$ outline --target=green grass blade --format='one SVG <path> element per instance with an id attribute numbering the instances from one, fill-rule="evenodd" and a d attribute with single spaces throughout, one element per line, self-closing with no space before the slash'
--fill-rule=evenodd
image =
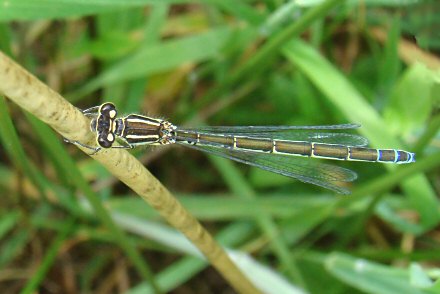
<path id="1" fill-rule="evenodd" d="M 351 122 L 359 123 L 363 126 L 359 130 L 360 133 L 368 138 L 373 146 L 379 148 L 405 148 L 393 135 L 388 129 L 384 121 L 379 114 L 372 106 L 367 103 L 365 99 L 347 79 L 331 64 L 320 55 L 316 50 L 300 40 L 296 40 L 291 42 L 285 47 L 284 52 L 289 61 L 299 68 L 316 86 L 344 115 Z M 419 211 L 424 227 L 428 229 L 440 222 L 440 218 L 437 212 L 439 205 L 434 192 L 427 182 L 426 178 L 421 175 L 416 175 L 409 180 L 403 182 L 402 184 L 417 210 Z M 384 166 L 392 171 L 395 167 L 391 165 Z"/>
<path id="2" fill-rule="evenodd" d="M 29 230 L 25 229 L 21 229 L 11 235 L 7 240 L 3 241 L 0 247 L 0 268 L 2 268 L 19 256 L 25 252 L 27 243 L 29 242 L 32 236 Z"/>
<path id="3" fill-rule="evenodd" d="M 116 64 L 93 79 L 82 88 L 68 96 L 75 100 L 80 96 L 85 95 L 99 88 L 121 82 L 162 72 L 173 69 L 186 63 L 200 62 L 217 57 L 226 43 L 232 36 L 234 31 L 226 27 L 211 30 L 205 33 L 168 41 L 148 47 L 142 48 L 137 52 Z"/>
<path id="4" fill-rule="evenodd" d="M 290 193 L 278 194 L 265 193 L 259 194 L 254 198 L 249 198 L 235 197 L 231 194 L 200 194 L 182 195 L 178 198 L 189 211 L 200 220 L 211 221 L 238 221 L 244 218 L 258 218 L 259 210 L 276 219 L 284 219 L 293 217 L 301 213 L 302 210 L 307 210 L 323 206 L 330 206 L 334 199 L 333 197 L 326 197 L 316 194 L 298 194 L 294 198 Z M 114 210 L 118 212 L 149 219 L 158 217 L 157 213 L 140 199 L 132 197 L 134 195 L 121 195 L 108 201 L 107 205 Z"/>
<path id="5" fill-rule="evenodd" d="M 157 281 L 159 285 L 164 291 L 168 292 L 173 290 L 178 286 L 183 284 L 189 280 L 202 270 L 207 267 L 206 261 L 192 257 L 186 257 L 176 262 L 175 262 L 170 266 L 157 275 Z M 152 294 L 154 293 L 152 288 L 149 284 L 143 283 L 131 289 L 125 294 Z"/>
<path id="6" fill-rule="evenodd" d="M 238 84 L 243 78 L 255 75 L 255 73 L 260 73 L 264 72 L 273 60 L 273 57 L 280 53 L 280 51 L 285 44 L 305 30 L 315 21 L 320 18 L 325 16 L 331 9 L 344 2 L 343 0 L 328 0 L 313 8 L 308 11 L 300 18 L 279 32 L 270 37 L 268 41 L 253 55 L 242 65 L 234 72 L 230 75 L 218 86 L 206 94 L 199 102 L 197 108 L 199 108 L 209 102 L 216 97 L 220 97 L 232 86 Z"/>
<path id="7" fill-rule="evenodd" d="M 7 213 L 1 213 L 0 226 L 0 239 L 3 239 L 6 234 L 16 225 L 19 219 L 19 213 L 15 211 Z"/>
<path id="8" fill-rule="evenodd" d="M 249 23 L 249 24 L 256 25 L 260 24 L 263 20 L 264 16 L 248 4 L 241 1 L 229 0 L 206 0 L 204 1 L 213 4 L 229 12 L 234 15 L 239 19 L 243 20 Z"/>
<path id="9" fill-rule="evenodd" d="M 27 283 L 20 293 L 35 293 L 38 289 L 39 285 L 44 279 L 48 271 L 55 261 L 57 255 L 60 248 L 65 240 L 74 228 L 75 220 L 72 218 L 64 222 L 62 232 L 54 239 L 52 243 L 49 247 L 44 257 L 40 266 L 36 271 L 32 277 Z"/>
<path id="10" fill-rule="evenodd" d="M 169 4 L 159 3 L 152 7 L 151 14 L 143 31 L 144 37 L 142 47 L 146 48 L 155 44 L 159 43 L 160 39 L 161 29 L 166 22 L 167 16 L 169 12 Z M 144 92 L 145 88 L 148 83 L 148 77 L 140 77 L 137 79 L 135 79 L 129 82 L 127 86 L 127 93 L 125 98 L 119 106 L 121 110 L 126 113 L 131 113 L 139 111 L 144 96 Z"/>
<path id="11" fill-rule="evenodd" d="M 0 119 L 0 140 L 6 151 L 9 156 L 16 166 L 29 178 L 39 191 L 44 200 L 46 197 L 46 181 L 41 173 L 37 171 L 35 167 L 27 157 L 19 138 L 18 134 L 16 132 L 9 114 L 7 105 L 4 97 L 0 96 L 0 117 L 3 119 Z"/>
<path id="12" fill-rule="evenodd" d="M 157 281 L 161 288 L 168 292 L 174 290 L 177 286 L 181 285 L 207 267 L 208 265 L 205 261 L 198 258 L 190 257 L 185 257 L 168 267 L 157 275 Z M 240 223 L 242 224 L 236 224 L 230 225 L 223 229 L 217 234 L 216 238 L 223 246 L 232 247 L 242 243 L 247 238 L 248 238 L 253 231 L 248 224 Z M 127 292 L 130 294 L 141 293 L 143 294 L 152 293 L 152 289 L 148 283 L 141 283 Z M 172 239 L 170 243 L 176 244 L 177 240 L 170 236 L 171 240 Z"/>
<path id="13" fill-rule="evenodd" d="M 284 269 L 290 276 L 293 279 L 300 284 L 304 285 L 302 279 L 301 274 L 290 254 L 288 247 L 284 239 L 280 233 L 280 230 L 275 222 L 271 219 L 272 218 L 261 210 L 258 210 L 256 220 L 264 235 L 269 241 L 273 250 Z M 231 191 L 239 197 L 245 199 L 255 199 L 256 195 L 255 191 L 254 191 L 231 161 L 215 156 L 209 155 L 210 160 L 220 172 L 223 178 Z"/>
<path id="14" fill-rule="evenodd" d="M 337 253 L 333 253 L 327 257 L 325 263 L 326 269 L 338 278 L 359 290 L 369 293 L 384 294 L 404 293 L 413 294 L 421 294 L 427 293 L 411 284 L 409 272 L 406 269 L 392 268 L 374 263 L 363 259 L 359 259 L 346 255 Z"/>
<path id="15" fill-rule="evenodd" d="M 159 1 L 153 0 L 128 0 L 124 1 L 114 0 L 108 0 L 104 1 L 100 0 L 92 0 L 88 1 L 76 0 L 41 0 L 37 1 L 29 0 L 16 0 L 12 1 L 4 0 L 0 0 L 0 21 L 22 20 L 55 19 L 71 17 L 76 17 L 88 15 L 106 13 L 117 10 L 156 4 Z M 173 3 L 186 2 L 182 0 L 160 0 L 164 3 Z"/>

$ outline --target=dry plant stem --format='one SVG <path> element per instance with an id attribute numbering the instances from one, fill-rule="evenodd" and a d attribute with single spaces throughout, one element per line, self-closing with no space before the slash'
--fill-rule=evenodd
<path id="1" fill-rule="evenodd" d="M 172 225 L 184 234 L 207 258 L 212 264 L 239 293 L 260 293 L 242 272 L 238 269 L 225 252 L 202 226 L 171 194 L 158 180 L 154 178 L 144 166 L 127 151 L 119 149 L 107 149 L 99 152 L 92 156 L 110 171 L 114 176 L 118 178 L 138 194 L 153 207 Z M 88 145 L 94 145 L 94 137 L 89 128 L 89 121 L 83 114 L 60 95 L 51 89 L 16 63 L 0 52 L 0 93 L 6 96 L 11 100 L 49 125 L 64 137 L 70 140 L 76 140 Z M 85 153 L 90 154 L 90 150 L 81 148 Z"/>

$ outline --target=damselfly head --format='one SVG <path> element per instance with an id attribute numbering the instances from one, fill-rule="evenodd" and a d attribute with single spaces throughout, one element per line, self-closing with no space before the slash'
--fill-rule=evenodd
<path id="1" fill-rule="evenodd" d="M 91 130 L 97 133 L 97 139 L 96 137 L 97 144 L 103 148 L 111 148 L 115 140 L 115 135 L 114 131 L 117 112 L 116 108 L 114 104 L 109 102 L 101 105 L 98 111 L 98 116 L 91 121 Z"/>

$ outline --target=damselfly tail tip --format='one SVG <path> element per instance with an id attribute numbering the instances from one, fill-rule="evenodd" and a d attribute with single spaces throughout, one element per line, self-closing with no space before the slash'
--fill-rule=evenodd
<path id="1" fill-rule="evenodd" d="M 396 163 L 403 164 L 404 164 L 416 162 L 416 154 L 411 152 L 404 151 L 407 155 L 407 159 L 402 161 Z"/>
<path id="2" fill-rule="evenodd" d="M 414 153 L 409 153 L 409 158 L 410 156 L 408 163 L 416 162 L 416 154 Z"/>

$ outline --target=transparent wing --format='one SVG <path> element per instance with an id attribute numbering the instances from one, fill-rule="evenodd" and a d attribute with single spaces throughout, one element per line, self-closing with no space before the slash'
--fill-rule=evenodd
<path id="1" fill-rule="evenodd" d="M 231 149 L 199 145 L 194 145 L 181 141 L 177 141 L 177 143 L 194 149 L 206 152 L 239 162 L 250 165 L 279 174 L 297 179 L 303 182 L 314 184 L 343 194 L 351 194 L 348 189 L 339 185 L 342 182 L 351 182 L 357 178 L 357 174 L 350 170 L 336 166 L 322 163 L 309 159 L 293 156 L 285 156 L 276 154 L 238 151 Z"/>
<path id="2" fill-rule="evenodd" d="M 268 132 L 284 130 L 331 130 L 354 129 L 361 127 L 359 124 L 340 124 L 338 125 L 304 126 L 213 126 L 191 127 L 184 127 L 180 128 L 190 131 L 210 132 L 217 133 L 233 133 L 264 132 Z"/>
<path id="3" fill-rule="evenodd" d="M 349 146 L 364 146 L 368 145 L 368 141 L 366 138 L 352 134 L 342 133 L 320 132 L 320 130 L 329 130 L 352 129 L 359 127 L 359 125 L 351 124 L 347 124 L 343 125 L 315 126 L 241 126 L 224 127 L 224 126 L 217 127 L 181 128 L 177 130 L 190 133 L 199 133 L 218 134 L 244 136 L 258 138 L 265 138 L 282 140 L 311 142 L 333 144 L 339 144 Z"/>

